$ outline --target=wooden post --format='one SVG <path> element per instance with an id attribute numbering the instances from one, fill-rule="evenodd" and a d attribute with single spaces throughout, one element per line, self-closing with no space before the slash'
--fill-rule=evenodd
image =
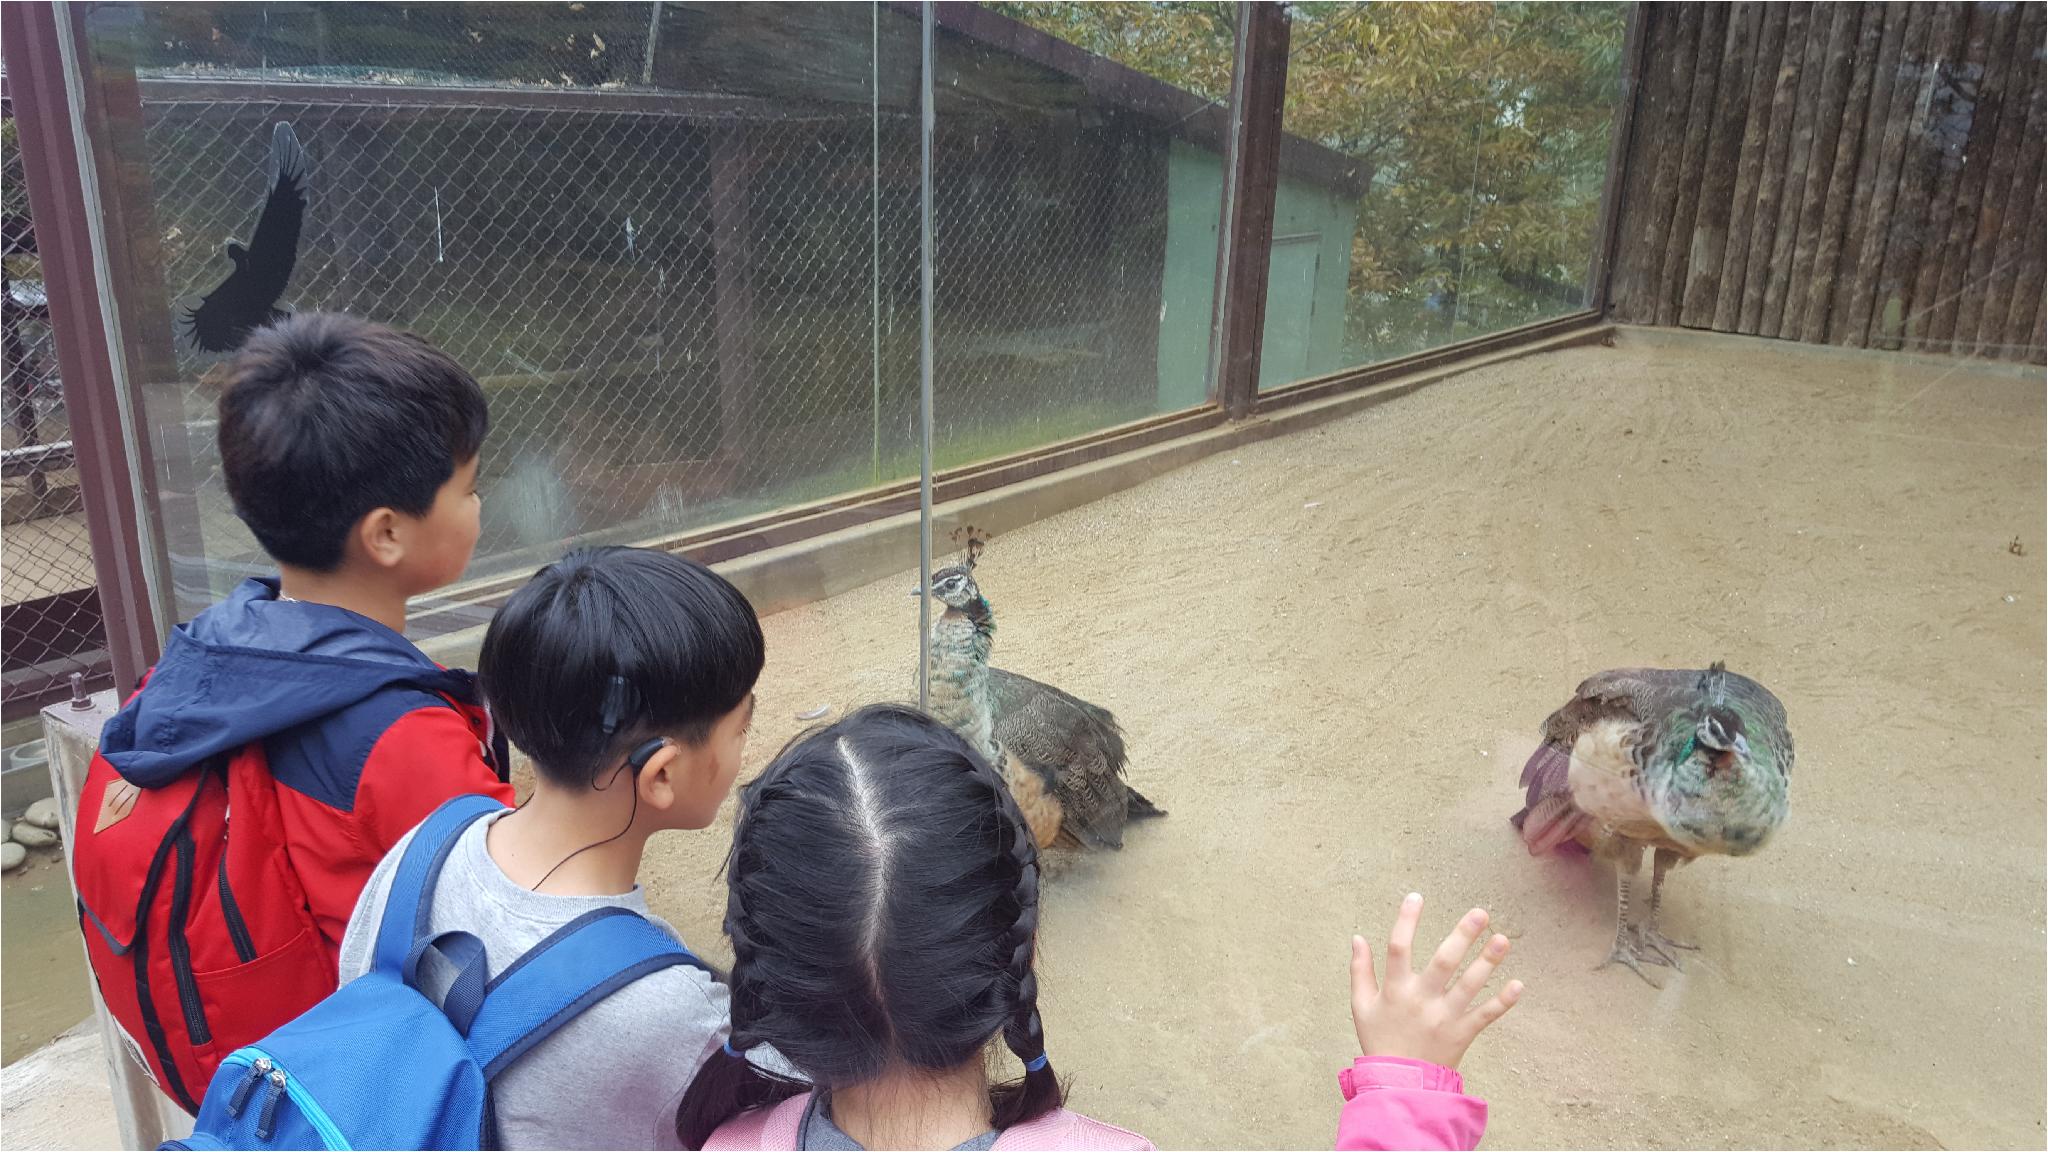
<path id="1" fill-rule="evenodd" d="M 156 608 L 163 569 L 146 507 L 152 454 L 137 396 L 130 390 L 111 313 L 117 306 L 94 242 L 100 226 L 97 172 L 90 152 L 80 153 L 75 132 L 82 112 L 74 98 L 74 84 L 84 84 L 68 7 L 52 4 L 0 4 L 0 39 L 15 107 L 25 178 L 44 272 L 49 311 L 74 446 L 108 648 L 118 690 L 129 693 L 159 654 L 161 641 Z"/>
<path id="2" fill-rule="evenodd" d="M 1754 227 L 1770 206 L 1759 203 L 1768 138 L 1779 103 L 1774 94 L 1781 88 L 1789 89 L 1796 80 L 1796 63 L 1803 55 L 1803 45 L 1788 38 L 1790 16 L 1795 6 L 1788 3 L 1763 6 L 1752 60 L 1747 112 L 1740 140 L 1732 200 L 1729 206 L 1710 324 L 1715 331 L 1734 332 L 1738 327 L 1751 260 L 1760 262 L 1769 250 L 1766 240 L 1763 252 L 1753 252 Z M 1788 77 L 1780 62 L 1789 52 L 1794 69 Z"/>
<path id="3" fill-rule="evenodd" d="M 1787 296 L 1783 336 L 1818 343 L 1827 338 L 1827 313 L 1834 298 L 1851 200 L 1859 193 L 1855 184 L 1868 143 L 1864 137 L 1864 112 L 1868 106 L 1880 43 L 1884 34 L 1884 16 L 1869 4 L 1843 4 L 1843 16 L 1834 31 L 1842 39 L 1830 39 L 1831 62 L 1845 58 L 1847 76 L 1829 75 L 1823 98 L 1833 98 L 1840 82 L 1848 82 L 1839 106 L 1842 113 L 1828 129 L 1835 139 L 1835 156 L 1828 161 L 1830 179 L 1819 209 L 1819 235 L 1807 242 L 1812 257 L 1798 278 L 1798 291 Z"/>
<path id="4" fill-rule="evenodd" d="M 1946 352 L 1954 335 L 1980 212 L 2003 121 L 2024 119 L 2016 104 L 2008 117 L 2004 110 L 2006 94 L 2018 76 L 2014 64 L 2030 47 L 2018 33 L 2022 6 L 2010 3 L 1997 8 L 1987 40 L 1983 77 L 1973 114 L 1953 205 L 1947 215 L 1947 234 L 1942 246 L 1941 266 L 1931 309 L 1926 318 L 1921 348 Z M 2028 12 L 2040 12 L 2039 5 L 2027 5 Z M 2024 92 L 2024 81 L 2017 85 Z"/>
<path id="5" fill-rule="evenodd" d="M 167 1139 L 190 1133 L 190 1119 L 159 1091 L 143 1066 L 130 1054 L 129 1045 L 103 1005 L 96 981 L 88 978 L 122 1146 L 129 1149 L 155 1149 Z M 72 871 L 72 837 L 78 800 L 104 724 L 116 712 L 119 697 L 112 690 L 85 697 L 81 709 L 75 701 L 44 707 L 42 716 L 52 788 L 60 810 L 59 826 L 67 874 L 75 904 L 78 893 Z M 81 941 L 78 963 L 86 963 Z"/>
<path id="6" fill-rule="evenodd" d="M 1873 288 L 1873 308 L 1867 341 L 1873 346 L 1888 349 L 1899 348 L 1909 311 L 1916 305 L 1911 296 L 1926 248 L 1925 233 L 1934 226 L 1926 216 L 1940 176 L 1943 149 L 1942 137 L 1955 95 L 1956 57 L 1962 53 L 1970 16 L 1969 9 L 1957 3 L 1938 4 L 1917 91 L 1912 104 L 1889 237 Z"/>
<path id="7" fill-rule="evenodd" d="M 1799 129 L 1799 110 L 1795 100 L 1801 84 L 1811 73 L 1806 64 L 1813 55 L 1812 43 L 1826 39 L 1809 33 L 1809 19 L 1818 15 L 1824 22 L 1826 13 L 1816 13 L 1812 4 L 1792 3 L 1786 18 L 1779 63 L 1768 101 L 1768 126 L 1749 237 L 1737 239 L 1746 256 L 1733 330 L 1752 335 L 1759 329 L 1781 214 L 1780 207 L 1794 138 Z M 1810 137 L 1811 119 L 1808 115 L 1805 125 Z M 1724 285 L 1731 279 L 1724 274 Z"/>
<path id="8" fill-rule="evenodd" d="M 1717 284 L 1721 271 L 1740 159 L 1751 69 L 1764 3 L 1752 2 L 1733 6 L 1718 68 L 1719 74 L 1714 110 L 1697 194 L 1699 202 L 1693 228 L 1687 237 L 1689 260 L 1677 322 L 1688 327 L 1707 328 L 1712 326 Z"/>
<path id="9" fill-rule="evenodd" d="M 2027 213 L 2024 240 L 2014 248 L 2015 275 L 2002 327 L 1995 343 L 1997 356 L 2005 359 L 2020 360 L 2028 356 L 2033 322 L 2044 299 L 2044 286 L 2048 286 L 2048 264 L 2044 264 L 2044 247 L 2048 247 L 2048 230 L 2044 230 L 2044 219 L 2048 219 L 2048 186 L 2037 176 L 2040 170 L 2038 158 L 2031 210 Z"/>
<path id="10" fill-rule="evenodd" d="M 1704 5 L 1692 2 L 1660 7 L 1655 23 L 1670 28 L 1659 33 L 1660 54 L 1650 58 L 1669 62 L 1664 76 L 1651 75 L 1649 83 L 1663 86 L 1663 96 L 1644 108 L 1656 107 L 1656 133 L 1645 130 L 1642 137 L 1659 141 L 1648 201 L 1639 214 L 1632 204 L 1627 217 L 1633 246 L 1624 250 L 1619 259 L 1630 272 L 1617 296 L 1617 318 L 1634 323 L 1654 323 L 1658 310 L 1666 242 L 1682 194 L 1678 184 Z"/>
<path id="11" fill-rule="evenodd" d="M 1852 259 L 1858 248 L 1862 222 L 1866 215 L 1890 88 L 1878 82 L 1896 70 L 1908 12 L 1907 5 L 1868 6 L 1852 69 L 1853 77 L 1844 112 L 1823 221 L 1806 280 L 1807 295 L 1798 338 L 1809 343 L 1824 342 L 1837 305 L 1846 308 L 1848 271 L 1841 266 L 1845 255 Z"/>
<path id="12" fill-rule="evenodd" d="M 1921 235 L 1914 238 L 1922 245 L 1916 270 L 1900 285 L 1906 299 L 1903 315 L 1903 346 L 1916 351 L 1926 347 L 1927 334 L 1940 305 L 1939 286 L 1944 264 L 1944 249 L 1961 186 L 1969 142 L 1987 78 L 1990 27 L 2010 9 L 1978 4 L 1958 17 L 1958 33 L 1964 38 L 1960 50 L 1940 63 L 1945 80 L 1934 96 L 1925 143 L 1934 178 Z"/>
<path id="13" fill-rule="evenodd" d="M 1877 151 L 1869 195 L 1869 206 L 1855 260 L 1837 271 L 1842 290 L 1838 292 L 1829 335 L 1831 342 L 1860 348 L 1867 344 L 1884 254 L 1889 246 L 1891 224 L 1897 204 L 1900 178 L 1921 87 L 1919 81 L 1927 65 L 1928 47 L 1939 5 L 1916 3 L 1898 6 L 1906 9 L 1903 44 L 1895 69 L 1879 68 L 1879 83 L 1889 85 L 1888 101 L 1866 148 L 1875 142 Z M 1873 93 L 1872 110 L 1880 107 L 1879 93 Z"/>
<path id="14" fill-rule="evenodd" d="M 1849 81 L 1850 63 L 1865 4 L 1816 4 L 1810 20 L 1808 50 L 1798 90 L 1786 183 L 1781 196 L 1778 230 L 1772 242 L 1765 293 L 1755 332 L 1766 337 L 1797 336 L 1805 283 L 1795 264 L 1802 251 L 1810 263 L 1813 253 L 1812 237 L 1820 230 L 1826 188 L 1833 163 Z"/>
<path id="15" fill-rule="evenodd" d="M 1630 163 L 1637 154 L 1634 137 L 1642 103 L 1642 83 L 1649 36 L 1650 9 L 1639 2 L 1631 6 L 1626 25 L 1621 59 L 1622 75 L 1610 131 L 1610 148 L 1597 219 L 1598 225 L 1587 282 L 1589 308 L 1603 315 L 1607 310 L 1621 230 L 1621 217 L 1625 189 L 1638 199 L 1648 184 L 1651 167 L 1648 163 Z"/>
<path id="16" fill-rule="evenodd" d="M 1705 9 L 1695 51 L 1689 104 L 1681 137 L 1684 149 L 1677 182 L 1674 216 L 1663 240 L 1664 247 L 1656 293 L 1655 323 L 1661 326 L 1678 325 L 1685 287 L 1696 214 L 1700 204 L 1699 187 L 1705 161 L 1722 61 L 1729 31 L 1730 5 L 1712 2 Z"/>
<path id="17" fill-rule="evenodd" d="M 1212 324 L 1213 397 L 1232 420 L 1249 416 L 1256 404 L 1281 139 L 1290 28 L 1284 5 L 1246 2 L 1237 9 L 1238 68 L 1231 100 L 1231 133 L 1222 223 L 1224 239 L 1219 255 L 1218 289 Z"/>
<path id="18" fill-rule="evenodd" d="M 1969 352 L 1984 352 L 2005 341 L 2005 322 L 2021 263 L 2040 261 L 2041 252 L 2024 250 L 2024 238 L 2030 227 L 2028 205 L 2037 203 L 2043 168 L 2043 84 L 2040 67 L 2035 68 L 2026 121 L 2009 178 L 1996 237 L 1990 249 L 1996 255 L 1987 267 L 1981 316 Z"/>
<path id="19" fill-rule="evenodd" d="M 2020 34 L 2013 48 L 2006 92 L 2021 99 L 2004 100 L 1970 247 L 1966 270 L 1961 279 L 1951 352 L 1964 356 L 1974 351 L 1998 254 L 1998 237 L 2006 215 L 2015 167 L 2031 125 L 2037 128 L 2042 98 L 2042 69 L 2033 63 L 2031 47 L 2042 40 L 2042 5 L 2025 4 L 2020 21 Z"/>

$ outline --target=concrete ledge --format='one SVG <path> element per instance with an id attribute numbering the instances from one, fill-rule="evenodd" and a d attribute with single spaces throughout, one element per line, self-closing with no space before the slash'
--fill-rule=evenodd
<path id="1" fill-rule="evenodd" d="M 967 524 L 999 535 L 1130 488 L 1219 452 L 1328 423 L 1465 372 L 1559 349 L 1611 342 L 1614 327 L 1594 324 L 1552 337 L 1285 408 L 943 504 L 935 509 L 934 541 Z M 719 563 L 714 567 L 732 581 L 763 616 L 834 596 L 916 567 L 919 542 L 919 516 L 911 511 Z M 478 626 L 436 638 L 422 645 L 430 656 L 445 664 L 473 667 L 485 629 Z"/>

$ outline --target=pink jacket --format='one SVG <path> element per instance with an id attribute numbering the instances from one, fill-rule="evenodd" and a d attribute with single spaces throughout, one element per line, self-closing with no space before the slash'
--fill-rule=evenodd
<path id="1" fill-rule="evenodd" d="M 1100 1149 L 1109 1152 L 1151 1152 L 1155 1146 L 1144 1137 L 1060 1108 L 1035 1120 L 1010 1127 L 999 1134 L 993 1148 L 1002 1152 L 1063 1152 L 1067 1150 Z M 800 1124 L 812 1097 L 808 1091 L 769 1107 L 748 1111 L 718 1127 L 703 1147 L 707 1150 L 797 1150 Z"/>
<path id="2" fill-rule="evenodd" d="M 1335 1149 L 1475 1149 L 1484 1133 L 1488 1108 L 1483 1100 L 1464 1094 L 1462 1078 L 1455 1070 L 1422 1061 L 1386 1056 L 1359 1058 L 1337 1078 L 1346 1101 L 1339 1118 Z"/>

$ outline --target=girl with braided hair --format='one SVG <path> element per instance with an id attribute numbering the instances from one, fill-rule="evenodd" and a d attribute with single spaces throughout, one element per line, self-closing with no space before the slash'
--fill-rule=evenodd
<path id="1" fill-rule="evenodd" d="M 743 792 L 728 867 L 727 932 L 733 944 L 731 1039 L 699 1071 L 678 1108 L 676 1133 L 684 1148 L 1150 1149 L 1144 1137 L 1067 1112 L 1040 1021 L 1033 961 L 1040 904 L 1036 843 L 1000 776 L 951 729 L 910 708 L 876 705 L 797 739 Z M 1020 1079 L 989 1083 L 989 1051 L 998 1036 L 1025 1071 Z M 755 1046 L 770 1046 L 809 1082 L 778 1076 L 746 1057 Z"/>

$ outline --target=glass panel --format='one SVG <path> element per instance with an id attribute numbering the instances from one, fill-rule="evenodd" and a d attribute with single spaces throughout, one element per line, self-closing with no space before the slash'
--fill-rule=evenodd
<path id="1" fill-rule="evenodd" d="M 870 6 L 672 4 L 518 5 L 152 4 L 95 8 L 90 26 L 99 79 L 135 72 L 140 88 L 105 88 L 113 115 L 131 126 L 143 162 L 124 170 L 123 200 L 135 229 L 163 240 L 132 263 L 141 355 L 155 364 L 148 387 L 164 508 L 184 615 L 267 563 L 229 508 L 212 441 L 217 356 L 175 338 L 174 315 L 225 278 L 224 239 L 248 236 L 267 191 L 271 125 L 289 121 L 309 158 L 308 208 L 284 308 L 344 311 L 411 328 L 448 351 L 484 382 L 494 421 L 483 464 L 484 525 L 471 580 L 527 571 L 571 543 L 668 541 L 738 519 L 837 497 L 915 476 L 915 19 Z"/>
<path id="2" fill-rule="evenodd" d="M 1583 309 L 1617 90 L 1626 4 L 1309 3 L 1294 5 L 1282 154 L 1259 385 L 1268 389 L 1344 367 L 1380 361 Z M 1348 159 L 1355 183 L 1318 177 L 1317 159 Z"/>
<path id="3" fill-rule="evenodd" d="M 937 41 L 939 96 L 934 164 L 937 253 L 935 301 L 935 458 L 940 469 L 1006 455 L 1204 402 L 1234 30 L 1230 5 L 1022 3 L 945 10 Z"/>

